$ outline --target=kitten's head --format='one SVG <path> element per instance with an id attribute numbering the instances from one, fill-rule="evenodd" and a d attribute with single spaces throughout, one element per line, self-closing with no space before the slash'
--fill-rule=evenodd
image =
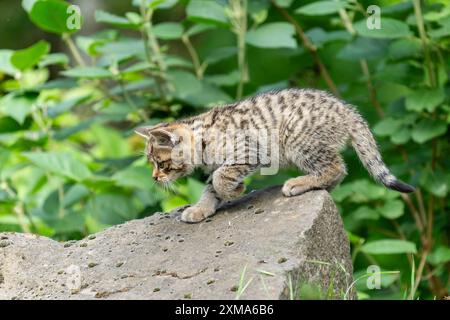
<path id="1" fill-rule="evenodd" d="M 152 176 L 156 182 L 165 183 L 171 182 L 183 176 L 190 174 L 195 168 L 191 160 L 191 153 L 192 133 L 190 129 L 181 124 L 161 124 L 153 127 L 139 127 L 135 132 L 145 138 L 147 142 L 145 151 L 148 161 L 153 164 L 153 171 Z"/>

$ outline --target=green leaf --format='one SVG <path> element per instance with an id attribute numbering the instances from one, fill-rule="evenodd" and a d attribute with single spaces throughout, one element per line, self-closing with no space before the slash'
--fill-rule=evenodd
<path id="1" fill-rule="evenodd" d="M 450 259 L 450 248 L 445 246 L 439 246 L 430 254 L 427 260 L 432 264 L 436 266 L 437 265 L 447 263 Z"/>
<path id="2" fill-rule="evenodd" d="M 96 145 L 92 148 L 91 153 L 98 158 L 117 158 L 129 156 L 131 152 L 130 150 L 130 146 L 119 131 L 110 128 L 106 126 L 96 125 L 91 128 L 91 133 Z"/>
<path id="3" fill-rule="evenodd" d="M 56 104 L 52 106 L 48 109 L 48 116 L 52 118 L 54 118 L 61 114 L 70 110 L 77 105 L 83 101 L 84 101 L 90 96 L 83 95 L 81 96 L 80 96 L 63 100 L 59 103 Z"/>
<path id="4" fill-rule="evenodd" d="M 218 88 L 208 83 L 198 80 L 192 73 L 179 70 L 169 71 L 169 77 L 175 89 L 175 96 L 179 99 L 184 101 L 194 106 L 207 106 L 212 104 L 227 103 L 231 101 L 231 99 L 228 95 Z"/>
<path id="5" fill-rule="evenodd" d="M 45 41 L 41 40 L 35 44 L 25 49 L 19 50 L 14 52 L 14 53 L 11 57 L 11 62 L 17 69 L 22 70 L 28 69 L 32 67 L 38 63 L 42 57 L 48 53 L 50 49 L 50 45 Z"/>
<path id="6" fill-rule="evenodd" d="M 50 65 L 68 65 L 69 63 L 69 58 L 66 54 L 62 53 L 56 53 L 52 54 L 49 54 L 44 56 L 39 63 L 39 68 L 43 68 Z"/>
<path id="7" fill-rule="evenodd" d="M 178 193 L 182 195 L 189 200 L 190 203 L 195 203 L 199 200 L 204 189 L 204 184 L 192 178 L 188 178 L 187 180 L 187 184 L 179 185 L 178 190 L 177 188 Z"/>
<path id="8" fill-rule="evenodd" d="M 127 12 L 125 15 L 127 19 L 131 22 L 136 25 L 140 25 L 143 21 L 141 15 L 135 12 Z"/>
<path id="9" fill-rule="evenodd" d="M 207 107 L 230 103 L 233 99 L 226 93 L 220 89 L 213 85 L 205 82 L 202 82 L 201 90 L 194 94 L 190 94 L 186 96 L 183 100 L 190 104 L 194 106 L 201 107 Z"/>
<path id="10" fill-rule="evenodd" d="M 229 58 L 236 56 L 237 52 L 237 48 L 235 47 L 219 47 L 221 48 L 214 49 L 207 55 L 205 59 L 205 63 L 208 63 L 208 65 L 212 65 Z"/>
<path id="11" fill-rule="evenodd" d="M 408 96 L 406 98 L 405 103 L 407 110 L 419 112 L 426 110 L 430 112 L 434 111 L 436 107 L 443 103 L 445 96 L 444 90 L 441 88 L 434 89 L 421 89 L 414 91 Z"/>
<path id="12" fill-rule="evenodd" d="M 362 206 L 360 207 L 352 213 L 352 217 L 357 220 L 377 220 L 379 219 L 379 215 L 377 211 L 367 206 Z"/>
<path id="13" fill-rule="evenodd" d="M 275 22 L 271 23 L 265 24 L 254 30 L 249 31 L 246 36 L 246 42 L 254 46 L 264 48 L 297 48 L 297 43 L 294 38 L 295 32 L 294 28 L 291 24 L 283 22 Z"/>
<path id="14" fill-rule="evenodd" d="M 290 6 L 294 0 L 274 0 L 274 1 L 279 7 L 286 8 L 290 7 Z"/>
<path id="15" fill-rule="evenodd" d="M 22 6 L 25 11 L 30 12 L 33 6 L 37 0 L 22 0 Z"/>
<path id="16" fill-rule="evenodd" d="M 239 81 L 240 74 L 238 70 L 234 70 L 227 74 L 213 75 L 212 75 L 205 77 L 205 80 L 215 85 L 220 86 L 231 86 L 236 85 Z"/>
<path id="17" fill-rule="evenodd" d="M 390 118 L 390 117 L 382 120 L 376 124 L 373 128 L 374 133 L 378 136 L 382 137 L 383 136 L 389 136 L 395 133 L 399 130 L 402 125 L 402 121 L 398 119 Z"/>
<path id="18" fill-rule="evenodd" d="M 374 38 L 387 38 L 385 39 L 395 38 L 410 37 L 410 32 L 409 28 L 407 24 L 401 21 L 390 18 L 384 17 L 381 20 L 381 29 L 369 29 L 366 24 L 366 19 L 362 20 L 355 23 L 354 27 L 358 34 L 365 37 Z"/>
<path id="19" fill-rule="evenodd" d="M 440 28 L 428 31 L 428 34 L 433 38 L 438 38 L 445 37 L 449 35 L 450 35 L 450 15 L 448 15 L 450 11 L 449 7 L 447 5 L 445 14 L 440 18 L 436 20 L 441 26 Z M 440 13 L 444 13 L 444 9 L 443 11 Z"/>
<path id="20" fill-rule="evenodd" d="M 446 37 L 450 35 L 450 25 L 445 25 L 440 28 L 429 31 L 428 32 L 431 38 L 439 38 Z"/>
<path id="21" fill-rule="evenodd" d="M 435 172 L 428 169 L 424 173 L 421 178 L 420 183 L 427 191 L 433 194 L 438 197 L 444 197 L 448 194 L 450 183 L 450 175 L 440 171 Z"/>
<path id="22" fill-rule="evenodd" d="M 78 67 L 76 68 L 70 69 L 66 71 L 63 71 L 62 74 L 68 77 L 83 78 L 105 78 L 112 77 L 113 75 L 110 71 L 103 68 L 97 67 Z"/>
<path id="23" fill-rule="evenodd" d="M 100 222 L 105 224 L 112 225 L 122 223 L 127 220 L 133 219 L 137 217 L 137 211 L 129 197 L 125 195 L 117 193 L 105 193 L 96 195 L 90 200 L 87 207 L 90 213 Z"/>
<path id="24" fill-rule="evenodd" d="M 225 8 L 216 2 L 208 0 L 191 0 L 188 5 L 186 9 L 188 19 L 194 21 L 202 23 L 221 25 L 228 25 L 228 20 L 225 13 Z"/>
<path id="25" fill-rule="evenodd" d="M 403 215 L 404 213 L 404 203 L 400 200 L 396 199 L 392 199 L 392 200 L 387 201 L 383 206 L 377 209 L 383 217 L 390 219 L 396 219 Z"/>
<path id="26" fill-rule="evenodd" d="M 389 46 L 388 54 L 391 59 L 402 59 L 410 57 L 416 57 L 420 55 L 422 48 L 420 40 L 415 38 L 402 38 L 404 39 L 399 39 L 393 42 Z"/>
<path id="27" fill-rule="evenodd" d="M 95 14 L 95 18 L 96 22 L 110 24 L 118 27 L 135 29 L 139 28 L 139 24 L 137 24 L 124 17 L 123 17 L 116 15 L 100 10 L 96 10 Z"/>
<path id="28" fill-rule="evenodd" d="M 180 23 L 170 22 L 166 22 L 164 23 L 160 23 L 154 26 L 153 28 L 153 32 L 156 37 L 165 40 L 172 40 L 181 38 L 181 37 L 183 33 L 183 27 Z"/>
<path id="29" fill-rule="evenodd" d="M 68 189 L 64 196 L 62 204 L 64 208 L 67 208 L 77 203 L 91 194 L 91 191 L 85 186 L 81 184 L 75 184 Z"/>
<path id="30" fill-rule="evenodd" d="M 332 31 L 326 31 L 319 27 L 314 28 L 310 29 L 306 32 L 307 37 L 311 40 L 312 43 L 318 47 L 320 47 L 327 43 L 334 41 L 343 41 L 348 42 L 352 39 L 352 35 L 346 31 L 342 30 Z"/>
<path id="31" fill-rule="evenodd" d="M 351 197 L 351 201 L 357 203 L 362 203 L 366 202 L 370 200 L 375 200 L 384 198 L 386 196 L 387 190 L 379 185 L 376 184 L 367 179 L 360 179 L 347 184 L 352 191 Z"/>
<path id="32" fill-rule="evenodd" d="M 76 19 L 81 23 L 82 17 L 77 15 L 79 13 L 68 11 L 69 5 L 67 2 L 55 0 L 39 0 L 34 2 L 29 12 L 29 16 L 32 22 L 42 29 L 46 31 L 59 34 L 76 32 L 78 29 L 72 27 L 69 22 Z M 31 5 L 27 5 L 28 9 Z"/>
<path id="33" fill-rule="evenodd" d="M 189 202 L 185 199 L 179 196 L 172 196 L 165 198 L 161 203 L 161 205 L 162 209 L 166 212 L 168 212 L 176 208 L 189 204 Z"/>
<path id="34" fill-rule="evenodd" d="M 295 13 L 311 16 L 315 16 L 326 15 L 336 13 L 341 9 L 345 8 L 346 3 L 342 1 L 315 1 L 303 6 L 295 10 Z"/>
<path id="35" fill-rule="evenodd" d="M 15 51 L 11 50 L 0 50 L 0 73 L 4 73 L 9 75 L 14 76 L 18 71 L 11 62 L 11 58 Z"/>
<path id="36" fill-rule="evenodd" d="M 151 175 L 152 174 L 149 166 L 131 166 L 114 174 L 112 178 L 118 186 L 141 189 L 146 190 L 150 190 L 154 189 L 155 184 L 152 180 Z"/>
<path id="37" fill-rule="evenodd" d="M 19 124 L 23 125 L 25 120 L 27 116 L 31 113 L 33 104 L 35 101 L 35 99 L 25 95 L 18 95 L 14 93 L 4 96 L 0 101 L 0 110 L 3 114 L 7 115 L 16 120 Z"/>
<path id="38" fill-rule="evenodd" d="M 144 42 L 140 39 L 134 38 L 124 38 L 120 40 L 113 42 L 108 42 L 96 48 L 96 52 L 97 51 L 103 54 L 102 61 L 104 61 L 106 64 L 117 63 L 134 57 L 146 61 L 146 54 Z"/>
<path id="39" fill-rule="evenodd" d="M 336 188 L 333 189 L 331 194 L 335 202 L 341 202 L 351 195 L 353 194 L 353 187 L 352 185 L 348 183 L 338 185 Z"/>
<path id="40" fill-rule="evenodd" d="M 361 247 L 361 251 L 368 254 L 392 254 L 411 253 L 415 253 L 417 252 L 415 243 L 409 241 L 401 240 L 375 240 L 377 241 L 372 241 L 365 244 Z"/>
<path id="41" fill-rule="evenodd" d="M 76 39 L 76 45 L 85 52 L 89 55 L 93 56 L 97 56 L 99 54 L 98 47 L 106 43 L 116 40 L 118 33 L 114 30 L 104 30 L 106 31 L 99 32 L 93 35 L 87 36 L 78 36 Z"/>
<path id="42" fill-rule="evenodd" d="M 416 142 L 421 144 L 434 138 L 442 135 L 446 133 L 447 129 L 447 123 L 442 120 L 422 119 L 417 125 L 413 127 L 412 134 L 412 139 Z"/>
<path id="43" fill-rule="evenodd" d="M 121 71 L 122 74 L 131 73 L 147 70 L 149 70 L 155 67 L 155 65 L 147 62 L 139 62 L 137 63 L 132 65 L 122 70 Z M 129 83 L 126 84 L 129 85 Z"/>
<path id="44" fill-rule="evenodd" d="M 429 11 L 425 14 L 424 15 L 424 19 L 427 21 L 438 21 L 438 22 L 445 18 L 450 17 L 450 8 L 449 6 L 445 6 L 439 11 Z M 444 1 L 442 1 L 440 2 L 444 3 Z"/>
<path id="45" fill-rule="evenodd" d="M 207 31 L 216 29 L 215 28 L 215 26 L 203 24 L 195 24 L 187 30 L 186 35 L 190 37 Z"/>
<path id="46" fill-rule="evenodd" d="M 154 9 L 168 9 L 174 6 L 178 1 L 179 0 L 144 0 L 147 7 Z M 133 0 L 132 3 L 135 6 L 140 7 L 141 5 L 142 0 Z"/>
<path id="47" fill-rule="evenodd" d="M 364 38 L 358 37 L 353 41 L 347 44 L 338 52 L 337 56 L 339 59 L 352 61 L 362 59 L 370 60 L 379 58 L 384 56 L 386 52 L 386 48 L 387 44 L 384 40 L 376 39 Z"/>
<path id="48" fill-rule="evenodd" d="M 49 172 L 57 174 L 71 179 L 77 181 L 81 181 L 88 178 L 92 175 L 89 169 L 82 163 L 76 159 L 69 153 L 53 152 L 26 152 L 22 154 L 35 165 Z"/>
<path id="49" fill-rule="evenodd" d="M 189 95 L 196 93 L 200 91 L 202 87 L 201 81 L 196 78 L 192 73 L 185 71 L 178 70 L 169 72 L 169 77 L 175 89 L 176 96 L 181 99 L 185 98 Z"/>
<path id="50" fill-rule="evenodd" d="M 392 143 L 399 145 L 405 144 L 406 143 L 410 140 L 411 136 L 411 131 L 409 128 L 405 127 L 404 127 L 391 134 L 391 139 Z"/>
<path id="51" fill-rule="evenodd" d="M 379 87 L 377 96 L 379 97 L 380 102 L 386 103 L 390 103 L 402 98 L 407 95 L 412 91 L 408 86 L 404 85 L 395 82 L 389 81 L 387 81 L 382 83 Z"/>

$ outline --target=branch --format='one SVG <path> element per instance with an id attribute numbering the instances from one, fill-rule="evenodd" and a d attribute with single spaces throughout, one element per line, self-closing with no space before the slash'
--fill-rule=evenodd
<path id="1" fill-rule="evenodd" d="M 302 42 L 304 46 L 310 53 L 316 65 L 319 69 L 320 73 L 330 90 L 334 94 L 338 97 L 342 97 L 341 96 L 338 90 L 327 69 L 321 60 L 317 52 L 317 49 L 311 42 L 305 34 L 301 26 L 285 9 L 280 7 L 272 0 L 272 3 L 275 7 L 287 21 L 293 25 L 299 38 Z"/>

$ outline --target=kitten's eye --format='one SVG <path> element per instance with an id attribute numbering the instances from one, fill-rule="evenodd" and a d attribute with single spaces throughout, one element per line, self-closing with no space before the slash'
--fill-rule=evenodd
<path id="1" fill-rule="evenodd" d="M 163 170 L 165 170 L 169 168 L 169 163 L 167 162 L 162 162 L 158 164 L 158 167 L 162 169 Z"/>

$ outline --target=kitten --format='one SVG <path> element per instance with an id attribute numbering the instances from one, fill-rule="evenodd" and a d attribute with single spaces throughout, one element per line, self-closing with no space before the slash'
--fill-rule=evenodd
<path id="1" fill-rule="evenodd" d="M 262 94 L 233 104 L 217 107 L 197 116 L 149 127 L 138 128 L 136 132 L 147 139 L 146 153 L 149 161 L 153 163 L 153 177 L 157 182 L 168 183 L 189 174 L 197 167 L 201 167 L 212 172 L 205 189 L 198 203 L 184 210 L 181 219 L 186 222 L 198 222 L 214 214 L 221 201 L 236 198 L 244 191 L 243 179 L 258 169 L 264 170 L 274 166 L 295 166 L 307 174 L 285 181 L 281 191 L 287 197 L 299 195 L 311 190 L 322 189 L 330 190 L 342 181 L 346 174 L 346 167 L 339 153 L 340 149 L 350 140 L 364 166 L 375 179 L 391 189 L 406 193 L 414 191 L 413 187 L 398 180 L 384 164 L 373 136 L 367 124 L 353 107 L 326 92 L 312 89 L 287 89 Z"/>

